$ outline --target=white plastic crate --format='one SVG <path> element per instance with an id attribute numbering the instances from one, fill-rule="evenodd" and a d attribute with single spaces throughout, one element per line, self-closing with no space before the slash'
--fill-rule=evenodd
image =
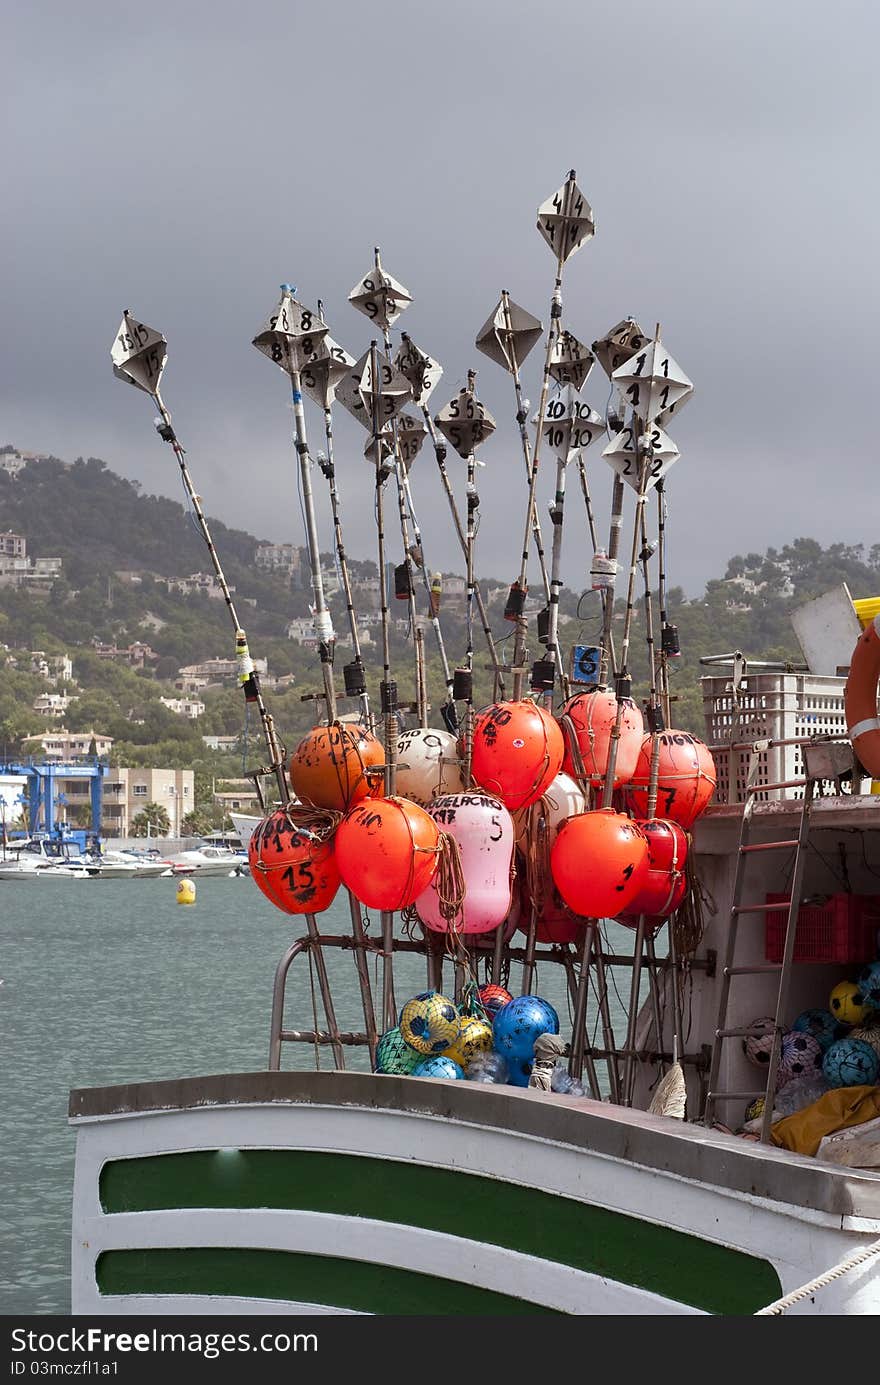
<path id="1" fill-rule="evenodd" d="M 803 673 L 749 673 L 741 681 L 739 693 L 734 698 L 730 674 L 701 678 L 707 743 L 714 746 L 764 740 L 806 739 L 816 735 L 845 733 L 844 678 Z M 717 749 L 713 752 L 717 770 L 716 802 L 743 801 L 751 757 L 749 749 L 730 753 Z M 803 777 L 804 769 L 800 745 L 787 745 L 759 752 L 756 785 L 786 782 Z M 803 797 L 803 788 L 757 791 L 756 801 Z M 733 794 L 729 794 L 731 771 L 734 777 Z"/>

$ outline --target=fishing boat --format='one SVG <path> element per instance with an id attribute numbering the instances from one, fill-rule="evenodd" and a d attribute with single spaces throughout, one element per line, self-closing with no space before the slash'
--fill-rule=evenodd
<path id="1" fill-rule="evenodd" d="M 69 1105 L 77 1142 L 73 1204 L 72 1307 L 76 1315 L 161 1313 L 698 1315 L 871 1314 L 880 1310 L 880 970 L 874 882 L 880 873 L 877 719 L 880 627 L 847 624 L 849 674 L 752 668 L 741 653 L 706 657 L 707 741 L 672 725 L 668 673 L 679 643 L 665 604 L 666 474 L 680 454 L 665 429 L 694 388 L 660 340 L 627 318 L 588 348 L 563 325 L 563 272 L 570 256 L 593 236 L 593 215 L 572 174 L 538 210 L 538 228 L 556 260 L 549 329 L 502 292 L 475 345 L 510 375 L 526 480 L 523 555 L 504 610 L 515 640 L 509 665 L 501 661 L 475 575 L 476 451 L 497 427 L 469 381 L 435 416 L 426 407 L 441 367 L 405 335 L 393 360 L 390 330 L 411 296 L 375 259 L 349 298 L 379 332 L 357 362 L 328 338 L 323 312 L 302 304 L 289 287 L 253 342 L 289 379 L 322 681 L 314 727 L 287 757 L 282 751 L 160 386 L 166 340 L 126 312 L 111 353 L 116 373 L 152 397 L 161 437 L 172 446 L 232 617 L 245 698 L 260 710 L 271 786 L 248 849 L 253 885 L 301 927 L 278 964 L 271 1001 L 267 1069 L 72 1091 Z M 364 425 L 374 466 L 383 663 L 378 709 L 371 705 L 345 563 L 330 411 L 337 400 Z M 467 640 L 461 665 L 451 668 L 415 509 L 413 459 L 430 438 L 467 568 Z M 324 413 L 327 479 L 354 657 L 343 676 L 357 722 L 338 716 L 333 627 L 321 581 L 303 393 Z M 558 614 L 566 468 L 576 468 L 594 555 L 591 578 L 603 633 L 562 656 Z M 427 628 L 412 620 L 416 699 L 404 727 L 388 643 L 384 494 L 394 478 L 403 558 L 393 580 L 414 617 L 418 584 L 425 586 Z M 609 541 L 599 536 L 583 454 L 598 437 L 615 474 Z M 340 1027 L 327 958 L 354 968 L 364 1026 Z M 648 649 L 644 713 L 634 699 L 629 659 L 639 576 Z M 549 566 L 535 501 L 542 448 L 557 458 Z M 429 723 L 420 629 L 436 639 L 444 678 L 437 726 Z M 527 563 L 535 550 L 546 603 L 537 622 L 538 659 L 528 663 Z M 491 704 L 474 706 L 474 625 L 481 625 L 496 683 Z M 290 1020 L 288 977 L 308 967 L 323 1012 Z M 544 361 L 532 434 L 520 379 L 525 356 L 543 339 Z M 611 400 L 604 419 L 578 398 L 596 357 L 611 379 Z M 538 970 L 562 977 L 570 1012 L 561 1015 L 536 991 Z M 399 993 L 401 957 L 424 960 L 424 992 Z M 449 447 L 467 464 L 464 517 L 445 468 Z M 316 1072 L 283 1069 L 283 1057 L 303 1045 L 321 1060 Z M 611 1019 L 609 989 L 626 996 L 624 1033 Z M 621 548 L 628 489 L 634 492 L 629 561 Z M 350 930 L 325 912 L 336 897 L 347 898 Z M 614 622 L 617 578 L 623 578 L 623 621 Z"/>

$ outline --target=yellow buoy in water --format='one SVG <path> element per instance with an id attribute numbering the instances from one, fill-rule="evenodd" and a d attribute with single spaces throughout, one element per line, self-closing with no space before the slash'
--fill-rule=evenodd
<path id="1" fill-rule="evenodd" d="M 196 901 L 196 887 L 194 881 L 187 877 L 180 880 L 177 887 L 177 903 L 183 905 L 193 905 Z"/>

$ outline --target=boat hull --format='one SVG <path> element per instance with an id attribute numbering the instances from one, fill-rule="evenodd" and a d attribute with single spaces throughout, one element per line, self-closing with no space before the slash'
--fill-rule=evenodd
<path id="1" fill-rule="evenodd" d="M 73 1313 L 259 1312 L 418 1314 L 750 1314 L 871 1242 L 880 1232 L 880 1178 L 819 1164 L 660 1117 L 599 1103 L 483 1085 L 357 1074 L 272 1072 L 212 1077 L 71 1093 L 71 1119 L 77 1130 L 72 1273 Z M 791 1310 L 814 1313 L 875 1313 L 880 1307 L 880 1280 L 875 1259 Z"/>

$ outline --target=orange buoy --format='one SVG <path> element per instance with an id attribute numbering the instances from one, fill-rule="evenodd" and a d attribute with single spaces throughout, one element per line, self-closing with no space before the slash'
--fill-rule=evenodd
<path id="1" fill-rule="evenodd" d="M 565 904 L 575 913 L 584 918 L 613 918 L 626 909 L 643 884 L 648 862 L 648 840 L 640 827 L 630 819 L 612 809 L 600 809 L 571 818 L 561 826 L 551 852 L 551 870 L 554 882 Z"/>
<path id="2" fill-rule="evenodd" d="M 500 798 L 509 811 L 514 812 L 539 799 L 561 770 L 564 751 L 563 737 L 559 725 L 551 715 L 530 700 L 496 703 L 479 713 L 474 726 L 472 765 L 473 779 L 487 792 Z"/>
<path id="3" fill-rule="evenodd" d="M 611 733 L 616 721 L 618 702 L 613 692 L 598 689 L 573 696 L 565 703 L 558 715 L 570 718 L 589 782 L 596 786 L 603 784 L 608 766 Z M 624 698 L 614 781 L 615 787 L 629 782 L 635 770 L 644 734 L 644 724 L 641 712 L 632 699 Z M 567 738 L 563 768 L 567 774 L 575 776 L 575 768 Z"/>
<path id="4" fill-rule="evenodd" d="M 855 646 L 844 691 L 844 698 L 847 732 L 859 762 L 873 779 L 880 779 L 880 721 L 877 714 L 878 681 L 880 677 L 880 616 L 875 616 L 861 635 Z"/>
<path id="5" fill-rule="evenodd" d="M 703 742 L 689 733 L 670 729 L 659 734 L 658 783 L 657 809 L 661 816 L 689 829 L 707 806 L 714 792 L 717 776 L 716 768 L 711 753 Z M 643 740 L 635 773 L 626 790 L 626 802 L 637 818 L 647 818 L 652 738 L 648 734 Z"/>
<path id="6" fill-rule="evenodd" d="M 384 751 L 380 742 L 362 725 L 335 722 L 328 726 L 317 726 L 308 732 L 291 756 L 289 774 L 292 790 L 303 803 L 344 813 L 354 804 L 382 788 L 381 775 L 367 776 L 367 768 L 384 764 Z"/>
<path id="7" fill-rule="evenodd" d="M 402 797 L 365 800 L 351 808 L 339 826 L 335 839 L 336 859 L 343 882 L 364 905 L 380 910 L 393 911 L 407 907 L 427 888 L 438 868 L 440 845 L 440 828 L 425 810 Z"/>
<path id="8" fill-rule="evenodd" d="M 648 840 L 648 867 L 641 888 L 629 905 L 626 913 L 618 916 L 618 922 L 637 928 L 640 916 L 644 915 L 650 932 L 656 932 L 662 924 L 681 905 L 687 890 L 686 862 L 688 850 L 688 838 L 683 828 L 676 822 L 664 819 L 652 819 L 638 823 Z"/>
<path id="9" fill-rule="evenodd" d="M 291 806 L 277 810 L 262 820 L 251 835 L 248 847 L 248 856 L 252 877 L 261 891 L 276 907 L 289 914 L 318 913 L 327 908 L 335 896 L 340 885 L 340 875 L 334 852 L 333 825 L 336 819 L 327 814 L 325 822 L 321 822 L 322 815 L 314 810 L 299 814 L 301 821 L 297 823 L 297 807 Z"/>

